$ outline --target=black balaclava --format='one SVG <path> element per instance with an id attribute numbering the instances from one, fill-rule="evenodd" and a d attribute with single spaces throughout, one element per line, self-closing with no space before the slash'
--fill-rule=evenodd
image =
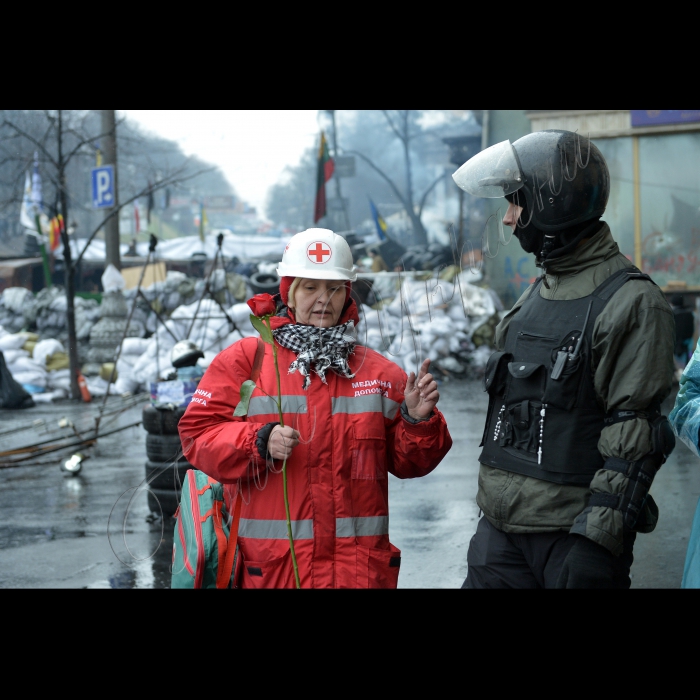
<path id="1" fill-rule="evenodd" d="M 518 220 L 514 234 L 525 252 L 535 254 L 539 259 L 545 240 L 545 233 L 536 227 L 529 214 L 526 201 L 524 196 L 516 197 L 515 193 L 504 195 L 507 201 L 522 207 L 522 211 Z"/>
<path id="2" fill-rule="evenodd" d="M 600 216 L 554 232 L 546 233 L 536 227 L 528 211 L 526 199 L 522 196 L 515 200 L 515 194 L 505 195 L 506 201 L 520 205 L 522 209 L 514 234 L 525 252 L 535 254 L 537 262 L 543 265 L 547 262 L 565 255 L 576 247 L 580 241 L 597 233 L 600 226 Z"/>

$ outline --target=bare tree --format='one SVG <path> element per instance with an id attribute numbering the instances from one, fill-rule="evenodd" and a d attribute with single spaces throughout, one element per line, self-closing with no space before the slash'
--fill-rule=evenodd
<path id="1" fill-rule="evenodd" d="M 348 154 L 356 155 L 369 165 L 391 188 L 401 203 L 412 225 L 414 244 L 427 245 L 428 241 L 427 232 L 422 222 L 422 213 L 429 195 L 445 176 L 444 172 L 434 179 L 420 197 L 417 206 L 415 202 L 411 154 L 412 141 L 419 135 L 420 131 L 415 122 L 416 110 L 381 110 L 391 131 L 400 142 L 403 151 L 405 184 L 402 190 L 390 176 L 371 159 L 366 155 L 356 150 L 343 151 Z"/>
<path id="2" fill-rule="evenodd" d="M 446 176 L 447 149 L 434 129 L 425 127 L 422 121 L 425 110 L 339 110 L 335 111 L 342 128 L 337 140 L 339 154 L 357 156 L 357 173 L 343 182 L 343 194 L 349 199 L 348 210 L 351 227 L 366 222 L 370 215 L 368 196 L 378 204 L 383 215 L 404 211 L 409 222 L 408 231 L 402 231 L 399 226 L 390 226 L 396 235 L 410 237 L 415 242 L 426 244 L 428 236 L 423 221 L 424 210 L 437 186 Z M 312 225 L 313 204 L 315 193 L 317 158 L 317 148 L 311 146 L 304 153 L 298 165 L 287 168 L 283 177 L 270 188 L 266 206 L 267 215 L 276 223 L 304 227 Z M 326 112 L 319 111 L 320 116 L 325 116 Z M 443 153 L 444 164 L 439 162 Z"/>
<path id="3" fill-rule="evenodd" d="M 54 204 L 47 207 L 54 216 L 60 213 L 66 225 L 61 233 L 63 248 L 65 287 L 67 307 L 68 354 L 70 363 L 71 395 L 73 399 L 80 399 L 80 390 L 78 380 L 80 369 L 76 332 L 74 299 L 75 293 L 75 270 L 91 242 L 109 218 L 119 215 L 121 209 L 140 197 L 145 196 L 165 187 L 175 185 L 214 169 L 207 168 L 191 173 L 188 160 L 169 172 L 154 175 L 153 182 L 130 197 L 120 198 L 120 203 L 94 229 L 85 242 L 83 249 L 74 261 L 68 229 L 69 215 L 69 201 L 76 202 L 76 196 L 71 197 L 68 185 L 67 172 L 72 161 L 82 156 L 94 156 L 95 144 L 104 134 L 89 134 L 85 126 L 89 113 L 63 110 L 45 111 L 43 128 L 35 113 L 31 118 L 31 130 L 17 120 L 9 119 L 5 110 L 0 125 L 0 165 L 15 163 L 14 180 L 0 182 L 7 189 L 14 194 L 0 203 L 4 207 L 17 203 L 17 192 L 27 165 L 26 146 L 35 151 L 44 166 L 44 176 L 53 187 Z"/>

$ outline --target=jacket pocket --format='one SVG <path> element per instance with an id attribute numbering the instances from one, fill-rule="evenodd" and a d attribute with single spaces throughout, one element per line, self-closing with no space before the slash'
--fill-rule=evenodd
<path id="1" fill-rule="evenodd" d="M 354 425 L 353 431 L 351 479 L 378 480 L 387 478 L 386 434 L 383 429 L 373 425 Z"/>
<path id="2" fill-rule="evenodd" d="M 356 545 L 357 583 L 357 588 L 384 588 L 393 589 L 397 588 L 401 559 L 401 551 L 391 543 L 388 550 L 371 548 Z"/>
<path id="3" fill-rule="evenodd" d="M 282 556 L 266 561 L 243 560 L 241 570 L 240 587 L 244 589 L 285 588 L 296 588 L 296 585 L 291 557 L 291 553 L 288 549 Z"/>

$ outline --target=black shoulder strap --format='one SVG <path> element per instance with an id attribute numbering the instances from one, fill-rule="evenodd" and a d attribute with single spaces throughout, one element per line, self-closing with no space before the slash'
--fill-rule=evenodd
<path id="1" fill-rule="evenodd" d="M 647 280 L 653 282 L 650 276 L 642 272 L 635 267 L 624 268 L 614 273 L 595 289 L 592 295 L 597 297 L 606 302 L 626 283 L 631 280 Z"/>

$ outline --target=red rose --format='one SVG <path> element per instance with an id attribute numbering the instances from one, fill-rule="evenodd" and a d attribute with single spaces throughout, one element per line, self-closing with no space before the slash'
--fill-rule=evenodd
<path id="1" fill-rule="evenodd" d="M 276 307 L 274 299 L 270 294 L 264 293 L 255 296 L 248 300 L 247 303 L 251 310 L 253 315 L 260 317 L 267 315 L 272 315 L 275 313 Z"/>

